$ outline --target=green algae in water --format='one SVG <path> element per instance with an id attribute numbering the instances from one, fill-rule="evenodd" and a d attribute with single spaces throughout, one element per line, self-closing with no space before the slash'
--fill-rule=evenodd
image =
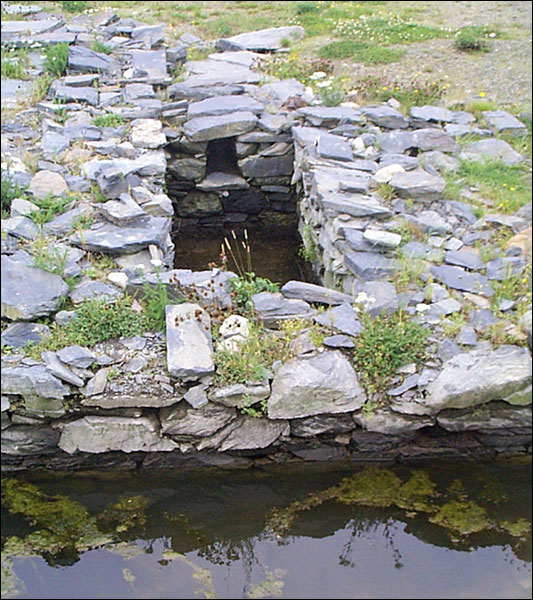
<path id="1" fill-rule="evenodd" d="M 126 532 L 134 528 L 143 528 L 146 524 L 146 510 L 148 503 L 147 499 L 141 495 L 136 495 L 132 496 L 124 496 L 107 508 L 98 519 L 98 525 L 104 530 L 114 530 L 117 532 Z"/>
<path id="2" fill-rule="evenodd" d="M 33 484 L 14 478 L 3 478 L 2 483 L 2 501 L 5 507 L 11 512 L 23 515 L 31 525 L 40 527 L 24 538 L 24 555 L 32 552 L 54 554 L 64 551 L 82 551 L 102 544 L 109 540 L 97 527 L 94 519 L 81 504 L 61 495 L 51 496 L 44 494 Z"/>
<path id="3" fill-rule="evenodd" d="M 500 523 L 500 527 L 512 536 L 515 537 L 526 537 L 530 533 L 531 529 L 531 523 L 523 518 L 521 518 L 516 521 L 512 522 L 507 520 Z"/>
<path id="4" fill-rule="evenodd" d="M 344 478 L 339 485 L 332 489 L 332 497 L 344 504 L 357 504 L 365 506 L 388 507 L 393 505 L 397 496 L 402 483 L 400 479 L 389 469 L 372 466 L 365 468 L 358 473 L 351 477 Z"/>
<path id="5" fill-rule="evenodd" d="M 456 533 L 462 535 L 467 535 L 491 528 L 493 525 L 487 515 L 487 511 L 482 507 L 469 500 L 463 501 L 457 500 L 453 500 L 441 506 L 437 513 L 429 518 L 429 521 L 451 530 Z"/>
<path id="6" fill-rule="evenodd" d="M 407 510 L 418 512 L 434 512 L 438 509 L 431 499 L 437 497 L 436 485 L 425 471 L 417 470 L 412 472 L 410 478 L 400 488 L 394 502 L 398 507 Z"/>

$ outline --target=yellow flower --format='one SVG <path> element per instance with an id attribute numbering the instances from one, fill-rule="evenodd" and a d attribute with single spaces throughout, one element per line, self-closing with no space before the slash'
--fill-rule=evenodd
<path id="1" fill-rule="evenodd" d="M 383 86 L 382 90 L 385 91 L 389 88 L 387 86 Z"/>
<path id="2" fill-rule="evenodd" d="M 419 93 L 419 91 L 420 90 L 416 89 L 414 91 L 415 94 Z"/>
<path id="3" fill-rule="evenodd" d="M 485 92 L 480 92 L 479 95 L 481 97 L 485 97 Z"/>
<path id="4" fill-rule="evenodd" d="M 509 191 L 515 191 L 516 188 L 513 186 L 512 185 L 509 189 L 511 190 Z"/>

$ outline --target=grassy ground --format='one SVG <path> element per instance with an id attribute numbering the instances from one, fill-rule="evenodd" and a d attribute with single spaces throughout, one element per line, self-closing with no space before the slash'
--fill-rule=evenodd
<path id="1" fill-rule="evenodd" d="M 513 108 L 516 112 L 531 111 L 531 2 L 482 2 L 352 1 L 204 1 L 155 1 L 147 2 L 122 0 L 106 2 L 37 2 L 48 12 L 73 17 L 79 9 L 100 10 L 111 9 L 121 16 L 133 17 L 150 24 L 165 23 L 167 27 L 167 38 L 176 40 L 185 32 L 195 33 L 207 41 L 261 28 L 297 24 L 304 27 L 306 36 L 290 48 L 292 54 L 305 61 L 321 59 L 328 61 L 328 69 L 334 77 L 345 77 L 352 89 L 358 90 L 364 82 L 368 98 L 369 86 L 376 93 L 384 87 L 399 87 L 402 92 L 433 86 L 438 92 L 432 100 L 448 104 L 452 102 L 469 102 L 480 96 Z M 374 86 L 369 85 L 369 79 L 374 78 Z"/>

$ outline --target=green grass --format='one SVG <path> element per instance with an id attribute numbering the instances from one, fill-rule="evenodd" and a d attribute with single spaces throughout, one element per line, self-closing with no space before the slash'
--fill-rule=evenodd
<path id="1" fill-rule="evenodd" d="M 92 299 L 76 307 L 77 316 L 62 327 L 55 323 L 51 323 L 51 334 L 37 344 L 29 344 L 24 348 L 28 355 L 39 359 L 42 351 L 47 350 L 55 351 L 70 345 L 93 346 L 98 343 L 122 336 L 127 337 L 140 334 L 150 329 L 152 325 L 146 315 L 139 314 L 131 308 L 132 298 L 124 296 L 113 303 L 107 304 L 105 300 L 99 299 Z"/>
<path id="2" fill-rule="evenodd" d="M 379 64 L 387 64 L 400 61 L 405 54 L 405 50 L 394 49 L 353 40 L 345 40 L 341 41 L 334 41 L 320 48 L 318 53 L 320 57 L 332 59 L 341 59 L 352 58 L 355 62 L 359 62 L 372 65 Z"/>
<path id="3" fill-rule="evenodd" d="M 24 189 L 18 186 L 6 172 L 2 171 L 1 176 L 1 218 L 4 219 L 8 218 L 10 212 L 12 200 L 23 195 Z"/>
<path id="4" fill-rule="evenodd" d="M 353 353 L 355 367 L 361 382 L 369 394 L 384 390 L 400 366 L 413 362 L 419 362 L 425 355 L 426 339 L 428 332 L 422 325 L 410 319 L 407 313 L 400 311 L 391 316 L 385 315 L 373 318 L 364 313 L 360 316 L 364 329 L 354 340 L 355 347 Z"/>
<path id="5" fill-rule="evenodd" d="M 1 78 L 24 80 L 29 80 L 28 68 L 30 67 L 30 62 L 28 58 L 28 53 L 27 49 L 9 49 L 1 48 Z"/>
<path id="6" fill-rule="evenodd" d="M 57 216 L 65 212 L 72 199 L 68 197 L 56 197 L 49 193 L 43 198 L 34 198 L 33 201 L 39 208 L 39 210 L 33 212 L 28 215 L 37 225 L 42 225 L 51 221 Z"/>
<path id="7" fill-rule="evenodd" d="M 464 187 L 477 187 L 481 196 L 491 202 L 493 212 L 501 212 L 507 214 L 512 214 L 531 200 L 531 175 L 526 165 L 520 165 L 508 166 L 499 161 L 488 161 L 484 162 L 472 161 L 462 161 L 459 170 L 451 179 L 447 178 L 448 183 L 446 196 L 457 199 L 457 192 Z"/>
<path id="8" fill-rule="evenodd" d="M 99 40 L 95 40 L 91 45 L 91 49 L 99 53 L 103 53 L 107 55 L 111 53 L 113 49 L 112 47 L 106 44 Z"/>
<path id="9" fill-rule="evenodd" d="M 98 127 L 118 127 L 124 124 L 125 122 L 124 118 L 117 114 L 108 114 L 104 115 L 99 115 L 93 118 L 92 124 Z"/>
<path id="10" fill-rule="evenodd" d="M 84 11 L 87 7 L 88 2 L 81 0 L 65 0 L 61 2 L 63 10 L 67 12 L 74 13 L 79 13 Z"/>
<path id="11" fill-rule="evenodd" d="M 55 78 L 61 77 L 65 74 L 68 62 L 68 50 L 69 46 L 67 42 L 48 46 L 45 50 L 46 57 L 43 64 L 44 71 L 51 76 Z"/>
<path id="12" fill-rule="evenodd" d="M 400 44 L 425 41 L 430 39 L 447 37 L 451 35 L 449 31 L 444 29 L 422 25 L 405 20 L 399 15 L 392 15 L 381 18 L 363 15 L 357 20 L 340 21 L 334 31 L 334 36 L 371 42 L 378 44 Z"/>
<path id="13" fill-rule="evenodd" d="M 460 51 L 475 53 L 491 52 L 491 45 L 486 40 L 475 37 L 469 33 L 461 32 L 456 35 L 454 43 L 455 48 Z"/>

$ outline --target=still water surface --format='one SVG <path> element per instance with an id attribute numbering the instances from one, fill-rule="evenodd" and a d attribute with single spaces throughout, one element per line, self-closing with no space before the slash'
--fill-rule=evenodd
<path id="1" fill-rule="evenodd" d="M 424 463 L 418 466 L 387 467 L 321 464 L 289 466 L 281 465 L 243 471 L 161 471 L 114 474 L 98 473 L 10 476 L 2 481 L 2 597 L 39 598 L 531 598 L 531 463 L 530 459 L 486 463 Z"/>

